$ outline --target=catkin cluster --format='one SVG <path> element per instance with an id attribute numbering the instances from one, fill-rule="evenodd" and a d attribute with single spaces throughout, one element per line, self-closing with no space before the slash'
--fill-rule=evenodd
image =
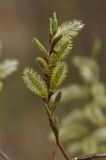
<path id="1" fill-rule="evenodd" d="M 28 89 L 29 89 L 35 94 L 39 96 L 45 100 L 46 102 L 50 96 L 50 94 L 53 94 L 56 89 L 62 84 L 67 74 L 68 69 L 67 64 L 64 60 L 65 58 L 70 52 L 72 48 L 73 40 L 73 38 L 77 36 L 78 33 L 83 27 L 84 26 L 81 21 L 74 20 L 71 22 L 69 21 L 58 26 L 58 22 L 56 17 L 56 13 L 53 13 L 53 18 L 50 18 L 50 40 L 49 38 L 50 45 L 50 49 L 48 52 L 45 48 L 37 38 L 33 38 L 33 42 L 34 44 L 39 50 L 42 54 L 42 56 L 36 58 L 37 62 L 41 65 L 44 75 L 42 78 L 36 71 L 31 68 L 27 67 L 24 69 L 23 78 L 24 81 Z"/>

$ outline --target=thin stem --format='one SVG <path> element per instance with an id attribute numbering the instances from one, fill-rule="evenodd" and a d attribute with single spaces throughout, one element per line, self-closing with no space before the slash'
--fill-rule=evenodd
<path id="1" fill-rule="evenodd" d="M 57 144 L 54 144 L 53 148 L 52 159 L 53 160 L 55 160 L 56 154 Z"/>
<path id="2" fill-rule="evenodd" d="M 102 154 L 97 154 L 89 155 L 85 155 L 80 157 L 76 157 L 72 160 L 90 160 L 97 159 L 106 158 L 106 153 Z"/>
<path id="3" fill-rule="evenodd" d="M 51 128 L 55 136 L 57 146 L 58 146 L 61 152 L 65 158 L 66 160 L 70 160 L 69 159 L 61 143 L 60 144 L 59 135 L 56 134 L 54 128 L 54 122 L 52 118 L 49 120 Z"/>
<path id="4" fill-rule="evenodd" d="M 8 156 L 1 150 L 0 151 L 0 156 L 5 160 L 10 160 Z"/>
<path id="5" fill-rule="evenodd" d="M 56 142 L 59 148 L 64 156 L 66 160 L 70 160 L 69 159 L 62 145 L 63 144 L 61 144 L 59 139 L 56 139 Z"/>

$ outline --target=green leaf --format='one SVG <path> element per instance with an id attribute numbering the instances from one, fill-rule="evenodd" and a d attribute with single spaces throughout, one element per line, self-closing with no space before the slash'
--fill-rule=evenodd
<path id="1" fill-rule="evenodd" d="M 33 41 L 35 45 L 44 55 L 45 56 L 47 57 L 48 55 L 48 53 L 45 48 L 40 42 L 37 38 L 33 38 Z"/>
<path id="2" fill-rule="evenodd" d="M 23 78 L 24 81 L 28 89 L 29 89 L 34 93 L 39 96 L 46 99 L 48 98 L 48 94 L 47 87 L 45 83 L 41 77 L 41 76 L 36 73 L 32 68 L 28 68 L 28 67 L 24 69 Z"/>
<path id="3" fill-rule="evenodd" d="M 54 124 L 55 132 L 58 137 L 59 134 L 59 124 L 58 117 L 56 117 L 55 120 Z"/>
<path id="4" fill-rule="evenodd" d="M 60 90 L 55 96 L 54 102 L 54 106 L 55 104 L 56 106 L 60 103 L 62 96 L 62 92 Z"/>
<path id="5" fill-rule="evenodd" d="M 53 105 L 52 110 L 53 114 L 54 113 L 57 106 L 60 102 L 62 97 L 62 93 L 63 92 L 59 91 L 58 92 L 52 95 L 51 97 L 52 107 Z"/>
<path id="6" fill-rule="evenodd" d="M 46 105 L 46 112 L 49 120 L 51 116 L 51 113 L 50 108 L 49 110 L 47 103 Z"/>
<path id="7" fill-rule="evenodd" d="M 53 69 L 51 73 L 50 84 L 50 90 L 54 90 L 60 85 L 61 85 L 66 77 L 67 71 L 68 73 L 68 68 L 66 63 L 64 62 L 61 62 L 57 63 L 55 67 Z"/>

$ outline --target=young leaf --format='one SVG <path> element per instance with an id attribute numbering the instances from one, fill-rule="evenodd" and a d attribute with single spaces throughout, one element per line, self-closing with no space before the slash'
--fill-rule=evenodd
<path id="1" fill-rule="evenodd" d="M 48 97 L 47 87 L 45 83 L 42 79 L 40 75 L 39 75 L 31 68 L 27 68 L 29 67 L 25 68 L 23 75 L 23 79 L 28 89 L 29 89 L 37 95 L 43 98 L 47 99 Z"/>
<path id="2" fill-rule="evenodd" d="M 67 64 L 64 62 L 58 62 L 54 68 L 53 69 L 51 75 L 50 84 L 50 88 L 51 90 L 55 90 L 58 86 L 62 84 L 66 76 L 68 69 L 67 68 Z"/>
<path id="3" fill-rule="evenodd" d="M 56 116 L 54 124 L 55 133 L 58 137 L 59 135 L 59 122 L 57 117 Z"/>
<path id="4" fill-rule="evenodd" d="M 60 103 L 62 97 L 62 93 L 63 92 L 59 91 L 56 96 L 55 98 L 55 102 L 54 102 L 56 106 L 59 102 Z"/>
<path id="5" fill-rule="evenodd" d="M 49 110 L 47 103 L 46 105 L 46 112 L 49 120 L 51 116 L 51 113 L 50 108 Z"/>
<path id="6" fill-rule="evenodd" d="M 54 94 L 52 98 L 55 106 L 57 106 L 60 102 L 62 97 L 62 93 L 63 92 L 59 91 L 55 94 Z"/>
<path id="7" fill-rule="evenodd" d="M 52 113 L 54 113 L 58 104 L 60 103 L 62 97 L 62 93 L 63 92 L 59 91 L 58 92 L 54 94 L 51 96 L 52 108 Z"/>
<path id="8" fill-rule="evenodd" d="M 33 37 L 33 41 L 36 47 L 47 57 L 48 55 L 48 53 L 45 48 L 40 42 L 38 39 L 34 38 Z"/>

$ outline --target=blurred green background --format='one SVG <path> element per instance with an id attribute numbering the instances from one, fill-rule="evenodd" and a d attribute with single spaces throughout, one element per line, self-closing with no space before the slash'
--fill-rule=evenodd
<path id="1" fill-rule="evenodd" d="M 59 22 L 61 23 L 66 20 L 78 19 L 84 21 L 82 22 L 86 24 L 83 30 L 78 37 L 74 40 L 74 47 L 71 54 L 67 57 L 68 63 L 71 68 L 70 74 L 65 82 L 66 85 L 75 81 L 78 77 L 75 76 L 75 73 L 71 66 L 71 55 L 79 55 L 90 56 L 92 44 L 95 38 L 98 37 L 102 40 L 102 47 L 101 54 L 99 57 L 99 62 L 101 69 L 101 79 L 106 83 L 106 76 L 105 72 L 106 64 L 106 53 L 105 55 L 106 47 L 105 43 L 106 41 L 106 0 L 92 0 L 54 0 L 53 1 L 47 0 L 0 0 L 0 39 L 2 43 L 2 55 L 1 60 L 5 58 L 15 58 L 19 60 L 19 67 L 17 72 L 9 78 L 5 80 L 4 90 L 0 95 L 0 147 L 4 152 L 8 154 L 11 159 L 18 160 L 32 160 L 37 159 L 42 160 L 51 159 L 52 148 L 52 144 L 48 140 L 48 131 L 50 130 L 47 122 L 46 115 L 43 108 L 43 104 L 40 98 L 35 96 L 26 89 L 24 84 L 22 80 L 22 72 L 24 67 L 28 65 L 40 70 L 40 67 L 36 64 L 35 57 L 39 55 L 38 51 L 35 48 L 32 43 L 32 38 L 35 36 L 44 43 L 47 48 L 49 48 L 48 42 L 49 32 L 49 17 L 51 17 L 53 11 L 56 11 Z M 66 113 L 68 112 L 71 106 L 61 106 L 57 111 L 60 118 Z M 59 152 L 58 157 L 63 158 Z"/>

